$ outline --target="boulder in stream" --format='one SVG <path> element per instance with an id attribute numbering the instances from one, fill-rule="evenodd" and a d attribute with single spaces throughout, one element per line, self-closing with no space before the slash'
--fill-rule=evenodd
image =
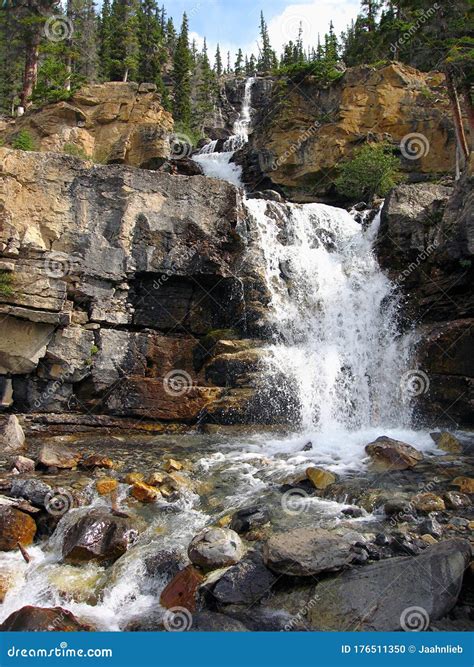
<path id="1" fill-rule="evenodd" d="M 269 595 L 273 585 L 277 580 L 276 576 L 265 566 L 260 555 L 256 552 L 252 552 L 238 563 L 228 569 L 212 588 L 212 598 L 217 601 L 219 605 L 253 605 Z"/>
<path id="2" fill-rule="evenodd" d="M 138 530 L 130 519 L 120 516 L 116 516 L 106 509 L 100 508 L 90 510 L 87 514 L 83 515 L 67 529 L 63 540 L 62 554 L 65 561 L 73 564 L 91 561 L 103 563 L 110 563 L 116 560 L 126 552 L 128 548 L 134 544 L 138 537 Z"/>
<path id="3" fill-rule="evenodd" d="M 16 415 L 0 415 L 0 450 L 8 453 L 22 450 L 24 448 L 25 440 L 25 435 Z"/>
<path id="4" fill-rule="evenodd" d="M 451 539 L 428 547 L 417 557 L 396 557 L 360 567 L 319 583 L 313 592 L 318 603 L 310 608 L 308 615 L 312 628 L 321 631 L 377 631 L 428 630 L 430 622 L 444 617 L 456 603 L 462 586 L 464 572 L 471 558 L 471 546 L 467 540 Z"/>
<path id="5" fill-rule="evenodd" d="M 234 531 L 229 529 L 216 527 L 208 527 L 203 530 L 193 538 L 188 548 L 188 555 L 192 563 L 201 567 L 207 570 L 211 570 L 235 564 L 241 559 L 244 553 L 244 548 L 241 540 L 238 534 Z"/>
<path id="6" fill-rule="evenodd" d="M 395 470 L 402 470 L 412 468 L 424 458 L 423 454 L 410 445 L 386 436 L 381 436 L 365 447 L 365 451 L 379 467 Z"/>
<path id="7" fill-rule="evenodd" d="M 16 550 L 19 544 L 26 547 L 32 543 L 36 533 L 36 524 L 33 518 L 29 515 L 15 508 L 6 506 L 0 506 L 0 551 L 9 551 Z"/>
<path id="8" fill-rule="evenodd" d="M 11 631 L 46 632 L 56 632 L 89 631 L 93 629 L 83 624 L 69 611 L 61 607 L 45 608 L 30 606 L 25 606 L 11 614 L 0 626 L 0 631 L 11 632 Z"/>
<path id="9" fill-rule="evenodd" d="M 263 553 L 265 563 L 273 572 L 294 576 L 312 576 L 324 572 L 338 570 L 351 563 L 355 559 L 356 554 L 352 547 L 354 541 L 321 528 L 299 528 L 273 535 L 265 545 Z"/>
<path id="10" fill-rule="evenodd" d="M 62 445 L 49 443 L 44 445 L 41 450 L 39 456 L 39 463 L 47 468 L 51 468 L 68 469 L 75 468 L 78 464 L 82 457 L 81 454 Z"/>

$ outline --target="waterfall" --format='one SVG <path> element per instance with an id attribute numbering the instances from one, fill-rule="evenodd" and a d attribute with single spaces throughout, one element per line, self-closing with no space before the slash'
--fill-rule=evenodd
<path id="1" fill-rule="evenodd" d="M 305 431 L 317 430 L 324 433 L 409 426 L 410 406 L 402 400 L 400 385 L 404 371 L 408 368 L 412 342 L 409 336 L 399 336 L 397 324 L 398 304 L 390 282 L 380 269 L 372 249 L 380 216 L 365 230 L 347 211 L 322 204 L 297 205 L 247 198 L 245 204 L 255 222 L 264 259 L 265 277 L 270 296 L 269 317 L 273 326 L 275 342 L 269 349 L 269 359 L 262 372 L 269 386 L 289 394 L 298 405 L 298 424 Z M 207 175 L 223 179 L 241 187 L 241 168 L 230 161 L 234 151 L 247 142 L 251 116 L 252 87 L 256 79 L 250 78 L 246 81 L 241 111 L 233 129 L 235 134 L 225 144 L 223 153 L 207 151 L 195 157 Z M 281 377 L 286 379 L 288 387 L 281 387 Z"/>
<path id="2" fill-rule="evenodd" d="M 255 77 L 251 77 L 246 80 L 244 90 L 244 94 L 241 111 L 233 127 L 233 135 L 224 143 L 224 150 L 234 152 L 244 146 L 248 141 L 248 134 L 251 121 L 251 102 L 252 88 L 255 81 Z"/>
<path id="3" fill-rule="evenodd" d="M 244 93 L 241 110 L 238 117 L 233 126 L 233 135 L 228 138 L 224 143 L 224 152 L 216 152 L 217 141 L 210 142 L 203 147 L 198 154 L 193 157 L 194 161 L 201 165 L 203 171 L 206 176 L 218 178 L 225 180 L 237 186 L 241 186 L 241 177 L 242 171 L 240 166 L 233 163 L 231 159 L 236 151 L 246 144 L 248 140 L 248 133 L 251 121 L 251 104 L 252 88 L 256 78 L 250 77 L 245 81 Z"/>
<path id="4" fill-rule="evenodd" d="M 409 420 L 409 409 L 400 400 L 400 380 L 407 366 L 410 348 L 408 338 L 397 336 L 397 301 L 393 295 L 393 286 L 380 270 L 372 249 L 373 230 L 362 231 L 361 226 L 344 210 L 320 204 L 295 205 L 248 199 L 246 204 L 258 228 L 265 262 L 266 282 L 271 295 L 270 317 L 276 337 L 265 371 L 267 382 L 271 383 L 282 377 L 287 378 L 291 393 L 295 393 L 300 412 L 299 421 L 303 431 L 317 430 L 326 433 L 336 430 L 357 430 L 379 425 L 385 427 L 406 425 Z"/>

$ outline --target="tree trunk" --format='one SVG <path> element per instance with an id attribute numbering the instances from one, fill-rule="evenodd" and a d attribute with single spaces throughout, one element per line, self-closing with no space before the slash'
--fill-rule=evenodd
<path id="1" fill-rule="evenodd" d="M 126 83 L 128 80 L 129 69 L 127 67 L 124 72 L 123 78 L 123 82 Z"/>
<path id="2" fill-rule="evenodd" d="M 456 136 L 457 144 L 459 151 L 461 166 L 462 170 L 469 155 L 469 150 L 466 138 L 461 111 L 458 94 L 451 70 L 450 70 L 449 66 L 445 68 L 445 73 L 447 86 L 448 96 L 450 100 Z"/>
<path id="3" fill-rule="evenodd" d="M 25 66 L 21 96 L 20 106 L 26 109 L 31 103 L 31 97 L 35 86 L 37 82 L 39 53 L 39 48 L 41 36 L 39 29 L 33 29 L 33 30 L 26 44 L 26 51 Z"/>
<path id="4" fill-rule="evenodd" d="M 464 105 L 469 125 L 469 140 L 470 138 L 469 147 L 470 151 L 472 151 L 474 146 L 474 107 L 471 96 L 471 91 L 469 86 L 470 85 L 466 83 L 462 88 L 462 93 L 464 101 Z"/>

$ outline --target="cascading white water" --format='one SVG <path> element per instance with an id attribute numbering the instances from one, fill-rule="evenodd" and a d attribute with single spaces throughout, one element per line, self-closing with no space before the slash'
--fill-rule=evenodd
<path id="1" fill-rule="evenodd" d="M 234 124 L 233 129 L 234 134 L 224 142 L 224 151 L 220 152 L 216 152 L 217 141 L 210 142 L 203 147 L 198 154 L 193 157 L 194 161 L 200 164 L 206 176 L 218 178 L 225 180 L 237 186 L 241 186 L 241 177 L 242 171 L 240 166 L 233 163 L 231 159 L 235 151 L 247 143 L 249 128 L 251 120 L 251 101 L 252 89 L 255 79 L 253 78 L 248 78 L 245 83 L 244 92 L 240 114 Z"/>
<path id="2" fill-rule="evenodd" d="M 284 376 L 297 396 L 300 412 L 300 424 L 304 431 L 315 429 L 323 433 L 339 429 L 355 430 L 380 425 L 387 427 L 406 425 L 409 418 L 407 407 L 400 400 L 400 379 L 406 366 L 410 348 L 408 337 L 397 336 L 396 315 L 397 304 L 392 298 L 392 285 L 380 270 L 372 250 L 371 229 L 366 234 L 346 211 L 321 204 L 279 204 L 262 200 L 247 200 L 246 205 L 258 226 L 266 267 L 267 284 L 271 294 L 270 317 L 279 342 L 271 347 L 272 354 L 267 369 L 268 379 Z"/>
<path id="3" fill-rule="evenodd" d="M 244 93 L 241 111 L 233 127 L 233 135 L 224 143 L 224 151 L 236 151 L 248 142 L 249 129 L 251 122 L 251 103 L 252 89 L 256 78 L 250 77 L 245 81 Z"/>

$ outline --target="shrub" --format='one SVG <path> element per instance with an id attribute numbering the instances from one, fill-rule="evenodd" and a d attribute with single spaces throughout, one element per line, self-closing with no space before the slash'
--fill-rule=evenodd
<path id="1" fill-rule="evenodd" d="M 86 160 L 90 158 L 86 153 L 82 147 L 74 143 L 68 142 L 63 145 L 63 152 L 68 155 Z"/>
<path id="2" fill-rule="evenodd" d="M 339 193 L 346 198 L 352 200 L 371 200 L 376 195 L 385 196 L 391 188 L 401 181 L 403 177 L 399 170 L 400 163 L 398 158 L 393 153 L 392 147 L 386 143 L 367 144 L 360 148 L 355 150 L 353 155 L 339 165 L 340 172 L 335 184 Z"/>
<path id="3" fill-rule="evenodd" d="M 20 130 L 13 140 L 12 142 L 12 146 L 14 149 L 26 151 L 35 151 L 36 147 L 34 140 L 30 133 L 26 130 Z"/>
<path id="4" fill-rule="evenodd" d="M 5 271 L 0 271 L 0 296 L 11 296 L 13 293 L 13 274 L 9 272 Z"/>

